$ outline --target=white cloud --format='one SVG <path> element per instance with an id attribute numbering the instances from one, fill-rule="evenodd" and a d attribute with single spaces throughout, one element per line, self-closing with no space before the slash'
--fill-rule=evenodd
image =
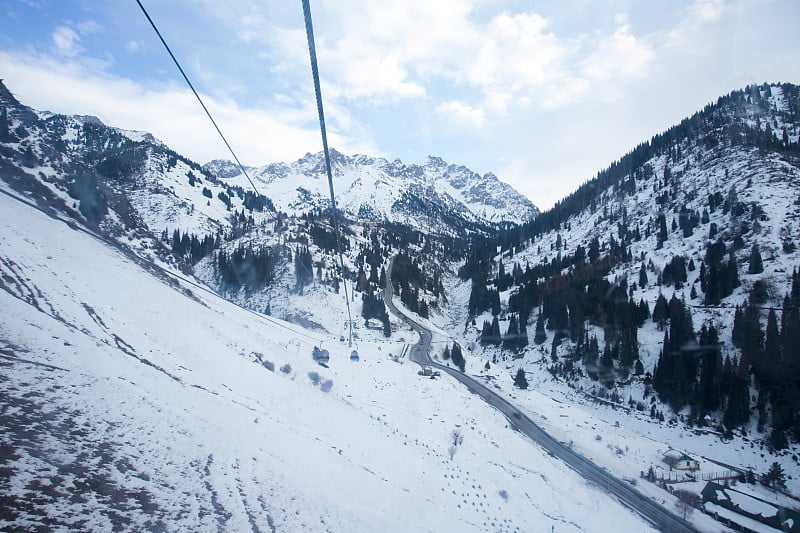
<path id="1" fill-rule="evenodd" d="M 135 40 L 130 40 L 126 42 L 125 47 L 126 51 L 127 51 L 132 54 L 139 52 L 141 50 L 141 46 L 139 42 Z"/>
<path id="2" fill-rule="evenodd" d="M 80 43 L 83 36 L 101 32 L 104 28 L 98 23 L 92 20 L 88 20 L 74 25 L 74 27 L 63 25 L 56 28 L 51 35 L 54 51 L 59 55 L 66 57 L 74 57 L 83 52 L 83 48 Z"/>
<path id="3" fill-rule="evenodd" d="M 80 45 L 80 37 L 77 32 L 70 28 L 65 26 L 60 26 L 53 31 L 52 38 L 54 48 L 57 54 L 67 57 L 72 57 L 78 55 L 82 49 Z"/>
<path id="4" fill-rule="evenodd" d="M 477 128 L 483 125 L 486 118 L 483 110 L 469 105 L 457 100 L 451 100 L 438 105 L 435 109 L 436 113 L 459 124 Z"/>
<path id="5" fill-rule="evenodd" d="M 86 20 L 88 21 L 81 22 L 75 25 L 75 29 L 82 35 L 88 35 L 103 32 L 105 28 L 94 20 Z"/>
<path id="6" fill-rule="evenodd" d="M 698 23 L 703 23 L 717 19 L 725 12 L 725 6 L 723 0 L 696 0 L 688 9 L 690 19 L 694 19 Z"/>
<path id="7" fill-rule="evenodd" d="M 216 158 L 231 158 L 226 149 L 189 89 L 173 84 L 149 87 L 129 79 L 110 76 L 85 67 L 80 61 L 64 61 L 49 57 L 0 52 L 0 68 L 8 86 L 22 102 L 35 108 L 70 114 L 94 114 L 109 125 L 150 132 L 177 151 L 201 163 Z M 316 120 L 316 110 L 312 105 L 304 108 L 278 107 L 268 109 L 245 107 L 229 100 L 221 100 L 202 94 L 204 101 L 239 157 L 245 164 L 260 165 L 268 162 L 293 160 L 307 152 L 321 150 L 321 142 Z M 346 152 L 377 153 L 368 138 L 354 138 L 347 132 L 329 131 L 329 143 Z M 58 87 L 58 99 L 53 98 L 52 87 Z M 331 106 L 330 111 L 334 114 L 343 112 Z"/>
<path id="8" fill-rule="evenodd" d="M 613 83 L 615 87 L 614 92 L 620 94 L 619 85 L 630 79 L 642 78 L 646 73 L 647 68 L 656 55 L 649 44 L 633 35 L 628 24 L 623 24 L 610 36 L 600 38 L 593 46 L 594 50 L 583 63 L 583 74 L 591 81 L 597 83 Z"/>

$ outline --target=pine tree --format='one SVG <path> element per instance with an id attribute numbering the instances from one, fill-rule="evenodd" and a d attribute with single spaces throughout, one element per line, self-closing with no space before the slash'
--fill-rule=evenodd
<path id="1" fill-rule="evenodd" d="M 762 259 L 759 248 L 758 244 L 754 243 L 751 250 L 749 261 L 748 274 L 759 274 L 764 271 Z"/>
<path id="2" fill-rule="evenodd" d="M 493 345 L 499 347 L 501 344 L 502 340 L 498 317 L 494 315 L 491 325 L 491 339 Z"/>
<path id="3" fill-rule="evenodd" d="M 509 323 L 506 334 L 503 340 L 503 348 L 509 350 L 516 351 L 517 344 L 519 335 L 519 329 L 517 317 L 516 315 L 512 314 L 509 320 Z"/>
<path id="4" fill-rule="evenodd" d="M 659 213 L 657 220 L 658 229 L 657 244 L 656 248 L 661 249 L 664 243 L 668 238 L 669 233 L 667 227 L 666 219 L 663 213 Z"/>
<path id="5" fill-rule="evenodd" d="M 640 269 L 639 276 L 639 281 L 638 283 L 639 287 L 643 289 L 647 287 L 648 281 L 648 279 L 644 262 L 643 262 Z"/>
<path id="6" fill-rule="evenodd" d="M 465 359 L 464 359 L 461 346 L 457 343 L 454 342 L 453 346 L 451 350 L 451 358 L 454 364 L 463 372 L 465 371 Z"/>
<path id="7" fill-rule="evenodd" d="M 700 333 L 701 365 L 699 389 L 700 393 L 699 415 L 701 417 L 718 409 L 722 390 L 721 386 L 723 367 L 718 336 L 716 328 L 712 325 L 707 328 L 704 324 Z"/>
<path id="8" fill-rule="evenodd" d="M 735 366 L 729 388 L 728 395 L 728 403 L 723 416 L 723 422 L 729 430 L 746 424 L 749 419 L 750 413 L 749 396 L 750 398 L 749 383 L 749 373 L 745 365 L 740 361 Z"/>
<path id="9" fill-rule="evenodd" d="M 535 344 L 539 345 L 543 344 L 546 340 L 546 334 L 544 322 L 544 313 L 540 312 L 537 318 L 534 339 Z"/>
<path id="10" fill-rule="evenodd" d="M 773 462 L 768 471 L 761 477 L 761 481 L 763 484 L 772 488 L 785 488 L 785 474 L 781 465 L 777 462 Z"/>
<path id="11" fill-rule="evenodd" d="M 491 337 L 491 324 L 488 320 L 484 320 L 481 334 L 480 339 L 480 343 L 485 346 L 493 344 Z"/>
<path id="12" fill-rule="evenodd" d="M 514 379 L 514 385 L 519 388 L 524 390 L 528 388 L 528 382 L 526 378 L 525 371 L 521 368 L 519 368 Z"/>
<path id="13" fill-rule="evenodd" d="M 662 328 L 668 318 L 668 306 L 667 301 L 663 294 L 659 292 L 659 295 L 654 306 L 652 314 L 652 322 L 659 324 Z"/>
<path id="14" fill-rule="evenodd" d="M 742 360 L 748 369 L 760 359 L 763 352 L 764 333 L 761 327 L 759 313 L 759 309 L 755 306 L 748 304 L 743 313 L 741 337 L 741 346 Z"/>
<path id="15" fill-rule="evenodd" d="M 775 376 L 781 371 L 780 367 L 781 353 L 781 343 L 780 334 L 778 330 L 777 317 L 774 309 L 770 309 L 768 315 L 766 331 L 766 336 L 764 348 L 764 355 L 763 359 L 765 368 L 765 373 L 769 376 Z"/>
<path id="16" fill-rule="evenodd" d="M 524 319 L 520 318 L 519 323 L 519 332 L 516 349 L 518 353 L 523 351 L 529 344 L 528 337 L 527 325 Z"/>

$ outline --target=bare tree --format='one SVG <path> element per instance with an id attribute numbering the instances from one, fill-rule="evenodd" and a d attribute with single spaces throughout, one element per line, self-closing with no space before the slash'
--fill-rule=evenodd
<path id="1" fill-rule="evenodd" d="M 693 513 L 695 507 L 699 507 L 700 499 L 697 494 L 687 491 L 681 490 L 677 490 L 673 492 L 677 499 L 675 506 L 676 508 L 684 520 Z"/>
<path id="2" fill-rule="evenodd" d="M 450 440 L 451 444 L 448 449 L 448 453 L 451 460 L 452 460 L 455 454 L 457 447 L 463 443 L 463 434 L 459 428 L 453 430 L 450 436 Z"/>
<path id="3" fill-rule="evenodd" d="M 455 429 L 451 434 L 451 439 L 453 446 L 457 446 L 463 443 L 463 435 L 460 429 Z"/>

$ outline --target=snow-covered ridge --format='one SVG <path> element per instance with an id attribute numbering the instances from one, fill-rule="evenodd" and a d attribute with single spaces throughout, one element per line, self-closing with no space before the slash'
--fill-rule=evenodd
<path id="1" fill-rule="evenodd" d="M 538 214 L 538 209 L 526 198 L 491 173 L 480 175 L 463 166 L 448 164 L 440 158 L 430 157 L 421 165 L 407 164 L 398 159 L 391 161 L 364 155 L 345 155 L 331 149 L 330 156 L 338 206 L 353 218 L 377 218 L 381 221 L 404 221 L 408 217 L 413 225 L 415 218 L 422 218 L 418 226 L 425 227 L 425 210 L 437 206 L 445 209 L 471 223 L 493 226 L 505 223 L 523 223 Z M 271 198 L 278 209 L 291 213 L 329 206 L 329 194 L 323 153 L 307 154 L 293 163 L 278 163 L 248 169 L 248 174 L 264 186 L 265 194 Z M 216 160 L 204 165 L 205 169 L 221 179 L 230 180 L 244 179 L 240 170 L 230 161 Z M 423 212 L 418 214 L 408 207 L 409 196 Z"/>

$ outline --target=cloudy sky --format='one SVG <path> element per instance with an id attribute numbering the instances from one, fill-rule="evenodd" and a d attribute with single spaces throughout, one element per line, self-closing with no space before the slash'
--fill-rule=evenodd
<path id="1" fill-rule="evenodd" d="M 796 0 L 562 0 L 554 1 L 470 0 L 311 0 L 330 144 L 345 153 L 365 153 L 419 164 L 432 154 L 482 173 L 493 172 L 545 209 L 640 143 L 728 92 L 751 83 L 786 81 L 800 84 L 800 3 Z M 152 132 L 175 150 L 201 162 L 230 157 L 147 22 L 135 0 L 0 0 L 0 77 L 21 101 L 38 109 L 98 116 L 109 125 Z M 292 160 L 321 149 L 300 0 L 142 0 L 243 162 L 250 165 Z"/>

